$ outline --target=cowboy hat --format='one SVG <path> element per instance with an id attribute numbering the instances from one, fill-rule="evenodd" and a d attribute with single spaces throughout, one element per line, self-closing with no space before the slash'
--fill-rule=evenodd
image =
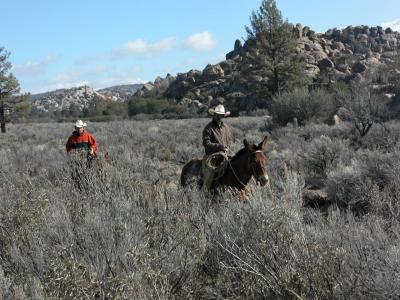
<path id="1" fill-rule="evenodd" d="M 225 108 L 221 103 L 214 108 L 211 108 L 207 111 L 211 114 L 209 115 L 217 115 L 226 117 L 230 115 L 230 113 L 229 111 L 225 111 Z"/>
<path id="2" fill-rule="evenodd" d="M 86 127 L 88 125 L 81 120 L 77 120 L 75 123 L 75 127 L 78 128 Z"/>

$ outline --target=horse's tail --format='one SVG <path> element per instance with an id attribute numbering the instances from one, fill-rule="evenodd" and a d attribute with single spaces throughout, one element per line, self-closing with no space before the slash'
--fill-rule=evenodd
<path id="1" fill-rule="evenodd" d="M 191 167 L 193 163 L 193 160 L 192 160 L 187 163 L 186 163 L 182 169 L 180 177 L 180 183 L 182 187 L 184 187 L 186 186 L 187 174 Z"/>
<path id="2" fill-rule="evenodd" d="M 201 164 L 202 160 L 200 159 L 192 159 L 192 160 L 185 164 L 182 170 L 180 178 L 180 183 L 182 187 L 185 187 L 187 185 L 187 181 L 188 177 L 193 176 L 199 176 L 201 171 Z"/>

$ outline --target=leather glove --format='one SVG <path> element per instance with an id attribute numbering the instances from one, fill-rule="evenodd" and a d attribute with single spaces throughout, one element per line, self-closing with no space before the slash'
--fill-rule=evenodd
<path id="1" fill-rule="evenodd" d="M 221 144 L 218 145 L 218 150 L 221 151 L 225 151 L 225 146 Z"/>

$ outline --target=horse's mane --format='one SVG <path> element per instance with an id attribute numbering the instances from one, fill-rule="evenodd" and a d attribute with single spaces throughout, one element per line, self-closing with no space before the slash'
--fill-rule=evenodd
<path id="1" fill-rule="evenodd" d="M 246 148 L 243 148 L 241 149 L 232 157 L 230 161 L 233 162 L 243 155 L 247 150 Z"/>

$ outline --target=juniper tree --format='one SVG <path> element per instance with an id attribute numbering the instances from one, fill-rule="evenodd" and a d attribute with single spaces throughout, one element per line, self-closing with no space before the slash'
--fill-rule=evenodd
<path id="1" fill-rule="evenodd" d="M 6 51 L 4 47 L 0 47 L 0 114 L 1 132 L 4 133 L 6 132 L 5 119 L 5 106 L 6 102 L 10 101 L 13 95 L 19 92 L 19 82 L 10 71 L 13 65 L 8 61 L 10 53 Z"/>
<path id="2" fill-rule="evenodd" d="M 257 96 L 264 99 L 270 99 L 273 95 L 282 93 L 284 91 L 289 91 L 297 87 L 305 86 L 308 82 L 304 73 L 305 64 L 297 53 L 296 46 L 297 39 L 293 30 L 293 26 L 282 18 L 281 12 L 277 8 L 275 0 L 263 0 L 257 13 L 253 11 L 250 20 L 250 27 L 246 26 L 248 50 L 244 56 L 240 66 L 241 74 L 248 84 L 248 88 Z"/>

